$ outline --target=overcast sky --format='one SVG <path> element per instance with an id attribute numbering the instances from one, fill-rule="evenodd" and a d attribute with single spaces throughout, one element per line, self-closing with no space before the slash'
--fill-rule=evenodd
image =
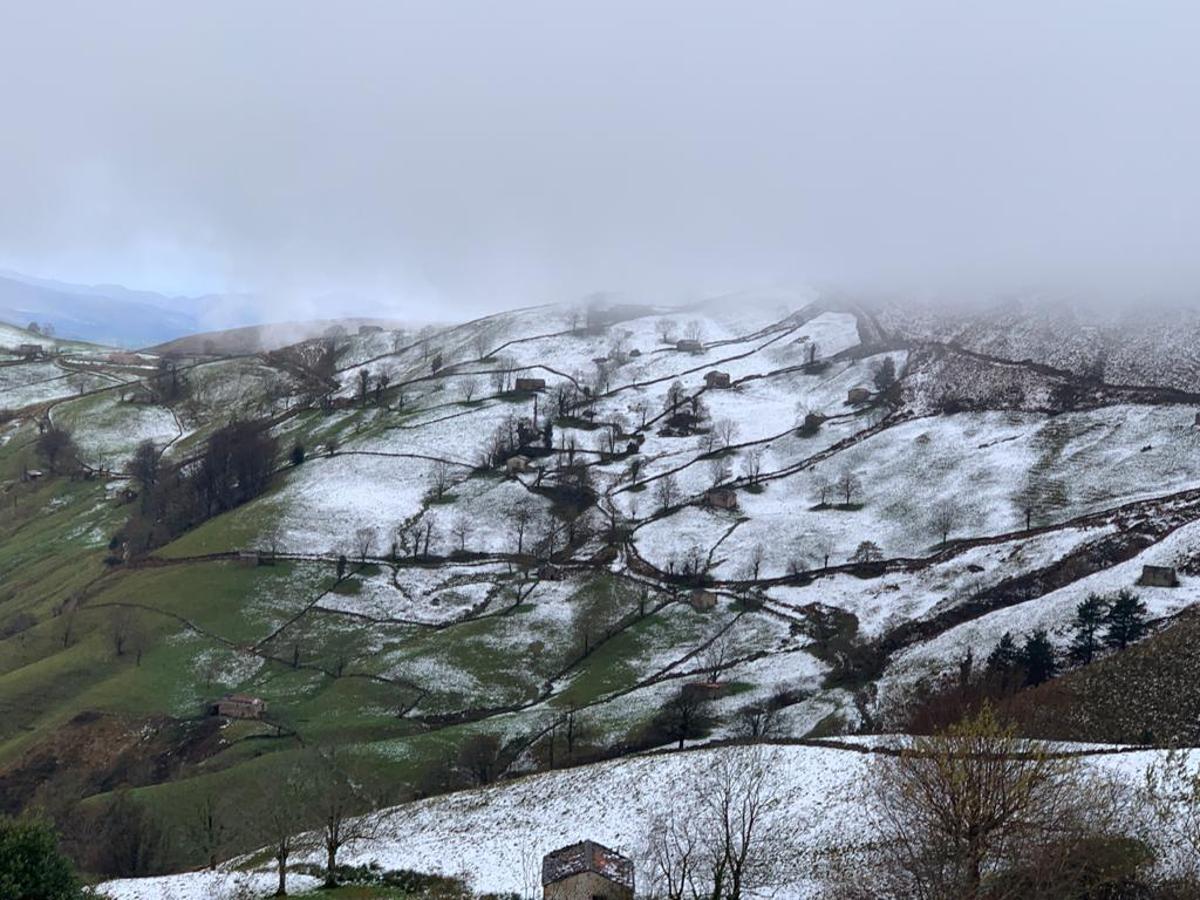
<path id="1" fill-rule="evenodd" d="M 392 303 L 399 311 L 474 310 L 573 298 L 600 289 L 669 300 L 748 288 L 809 284 L 923 290 L 1005 291 L 1035 286 L 1067 291 L 1200 295 L 1200 12 L 1194 3 L 918 0 L 749 2 L 574 0 L 464 2 L 207 0 L 197 3 L 0 0 L 0 264 L 40 276 L 179 292 L 253 290 L 287 303 L 331 294 Z"/>

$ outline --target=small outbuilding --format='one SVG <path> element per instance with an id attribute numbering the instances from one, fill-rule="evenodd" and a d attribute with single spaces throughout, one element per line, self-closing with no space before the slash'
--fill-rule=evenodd
<path id="1" fill-rule="evenodd" d="M 238 565 L 249 568 L 253 568 L 259 566 L 261 562 L 261 555 L 258 550 L 250 549 L 238 550 L 237 557 L 237 561 Z"/>
<path id="2" fill-rule="evenodd" d="M 681 339 L 676 342 L 676 350 L 682 352 L 687 352 L 694 353 L 703 352 L 704 347 L 700 341 L 692 339 Z"/>
<path id="3" fill-rule="evenodd" d="M 18 354 L 27 359 L 35 359 L 44 355 L 44 348 L 42 344 L 26 343 L 18 345 Z"/>
<path id="4" fill-rule="evenodd" d="M 505 461 L 505 469 L 508 474 L 513 475 L 526 472 L 530 469 L 530 460 L 526 457 L 520 455 L 511 457 Z"/>
<path id="5" fill-rule="evenodd" d="M 634 862 L 619 853 L 593 841 L 586 840 L 548 853 L 543 859 L 542 878 L 544 900 L 634 900 Z"/>
<path id="6" fill-rule="evenodd" d="M 847 403 L 852 404 L 859 404 L 864 403 L 870 400 L 872 393 L 869 388 L 862 386 L 857 386 L 849 389 L 847 396 Z"/>
<path id="7" fill-rule="evenodd" d="M 515 391 L 531 392 L 544 390 L 546 387 L 546 382 L 544 378 L 524 377 L 519 377 L 515 379 Z"/>
<path id="8" fill-rule="evenodd" d="M 691 594 L 689 598 L 689 602 L 693 609 L 700 611 L 707 611 L 713 609 L 717 606 L 718 599 L 716 593 L 702 589 L 696 589 Z"/>
<path id="9" fill-rule="evenodd" d="M 211 714 L 227 718 L 256 720 L 263 718 L 266 712 L 266 702 L 260 698 L 244 694 L 229 694 L 217 701 L 210 710 Z"/>
<path id="10" fill-rule="evenodd" d="M 715 487 L 708 490 L 705 495 L 705 504 L 712 508 L 729 510 L 738 508 L 737 492 L 731 489 L 719 487 Z"/>
<path id="11" fill-rule="evenodd" d="M 728 389 L 731 385 L 731 377 L 729 373 L 723 371 L 715 370 L 707 373 L 704 377 L 706 387 L 713 389 Z"/>
<path id="12" fill-rule="evenodd" d="M 384 331 L 383 327 L 379 325 L 367 324 L 359 326 L 357 331 L 358 335 L 363 336 L 373 334 L 378 334 Z"/>
<path id="13" fill-rule="evenodd" d="M 1170 587 L 1179 587 L 1179 581 L 1175 567 L 1148 565 L 1144 565 L 1139 579 L 1137 583 L 1143 586 Z"/>

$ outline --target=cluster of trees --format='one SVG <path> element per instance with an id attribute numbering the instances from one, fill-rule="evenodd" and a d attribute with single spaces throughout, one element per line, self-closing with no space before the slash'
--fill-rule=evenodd
<path id="1" fill-rule="evenodd" d="M 1146 605 L 1132 592 L 1124 588 L 1110 599 L 1092 594 L 1078 604 L 1071 624 L 1072 640 L 1067 652 L 1067 661 L 1076 664 L 1088 664 L 1105 648 L 1122 650 L 1145 635 L 1148 628 Z M 1052 678 L 1060 671 L 1062 661 L 1044 629 L 1037 629 L 1025 637 L 1020 645 L 1011 633 L 1006 632 L 991 651 L 986 662 L 985 677 L 1003 692 L 1039 685 Z"/>
<path id="2" fill-rule="evenodd" d="M 391 377 L 385 370 L 374 377 L 368 368 L 364 367 L 358 370 L 356 378 L 359 401 L 362 407 L 366 407 L 369 401 L 373 401 L 377 405 L 382 405 L 386 393 L 391 383 Z"/>
<path id="3" fill-rule="evenodd" d="M 70 431 L 64 427 L 49 423 L 44 423 L 35 442 L 35 452 L 40 461 L 54 474 L 73 474 L 78 471 L 81 465 L 81 459 L 79 449 Z"/>
<path id="4" fill-rule="evenodd" d="M 875 759 L 863 782 L 859 796 L 869 834 L 870 850 L 831 868 L 829 895 L 844 900 L 921 897 L 930 900 L 1049 900 L 1053 898 L 1152 897 L 1151 847 L 1134 837 L 1136 819 L 1114 786 L 1087 772 L 1077 758 L 1056 756 L 1042 743 L 1022 740 L 986 706 L 975 715 L 933 736 L 920 738 L 898 756 Z"/>
<path id="5" fill-rule="evenodd" d="M 205 520 L 249 501 L 266 490 L 274 471 L 278 450 L 277 441 L 261 423 L 235 421 L 211 433 L 197 459 L 173 466 L 164 464 L 159 450 L 149 441 L 138 446 L 130 466 L 130 473 L 139 486 L 141 501 L 122 532 L 114 540 L 114 547 L 124 541 L 130 553 L 135 555 L 163 544 Z"/>
<path id="6" fill-rule="evenodd" d="M 1142 789 L 1135 792 L 1087 767 L 1079 758 L 1022 738 L 987 705 L 972 715 L 893 754 L 874 754 L 845 798 L 857 811 L 833 829 L 828 847 L 814 859 L 799 838 L 810 823 L 796 820 L 781 773 L 787 762 L 761 743 L 724 750 L 709 767 L 676 780 L 661 811 L 647 825 L 638 863 L 648 895 L 676 900 L 735 900 L 772 893 L 805 877 L 821 881 L 821 896 L 844 900 L 1059 900 L 1065 898 L 1171 900 L 1200 896 L 1200 769 L 1187 752 L 1171 751 L 1150 767 Z"/>

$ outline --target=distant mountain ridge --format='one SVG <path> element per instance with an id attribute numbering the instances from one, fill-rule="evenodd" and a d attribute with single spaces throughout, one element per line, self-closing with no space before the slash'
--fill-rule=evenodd
<path id="1" fill-rule="evenodd" d="M 36 278 L 9 271 L 0 271 L 0 319 L 22 327 L 31 322 L 50 323 L 60 337 L 88 340 L 109 345 L 128 347 L 144 347 L 161 343 L 204 330 L 211 309 L 220 308 L 222 319 L 233 325 L 253 325 L 262 321 L 250 299 L 233 296 L 174 297 L 112 285 L 78 285 Z"/>

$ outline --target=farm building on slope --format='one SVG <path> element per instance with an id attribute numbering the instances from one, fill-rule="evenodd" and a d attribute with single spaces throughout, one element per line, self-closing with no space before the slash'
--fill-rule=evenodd
<path id="1" fill-rule="evenodd" d="M 714 370 L 707 373 L 704 377 L 706 387 L 713 389 L 728 389 L 731 385 L 731 375 L 727 372 L 718 370 Z"/>
<path id="2" fill-rule="evenodd" d="M 543 859 L 542 874 L 544 900 L 632 900 L 634 893 L 634 866 L 631 860 L 610 849 L 590 840 L 586 840 L 548 853 Z"/>
<path id="3" fill-rule="evenodd" d="M 1141 576 L 1137 583 L 1143 586 L 1178 587 L 1179 583 L 1175 567 L 1144 565 Z"/>
<path id="4" fill-rule="evenodd" d="M 243 694 L 229 694 L 216 702 L 210 709 L 211 714 L 223 717 L 237 719 L 262 719 L 266 712 L 266 703 L 263 699 Z"/>
<path id="5" fill-rule="evenodd" d="M 737 492 L 731 489 L 727 488 L 714 487 L 709 489 L 705 495 L 705 502 L 709 507 L 717 509 L 736 509 L 738 505 Z"/>

